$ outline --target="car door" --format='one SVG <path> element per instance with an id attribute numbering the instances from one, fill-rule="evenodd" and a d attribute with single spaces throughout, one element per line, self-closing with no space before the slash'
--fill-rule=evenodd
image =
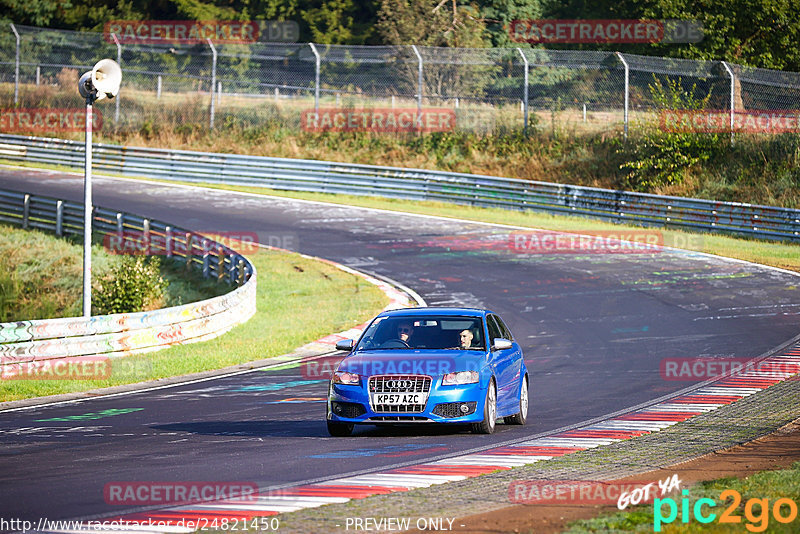
<path id="1" fill-rule="evenodd" d="M 514 339 L 513 335 L 510 330 L 499 315 L 494 315 L 497 321 L 504 338 L 513 342 L 512 350 L 511 361 L 509 368 L 510 374 L 510 393 L 512 398 L 510 402 L 515 408 L 517 404 L 519 388 L 523 364 L 523 360 L 522 351 L 519 345 Z"/>
<path id="2" fill-rule="evenodd" d="M 492 345 L 492 362 L 495 375 L 497 382 L 497 402 L 498 414 L 507 414 L 512 407 L 516 405 L 516 392 L 514 388 L 514 347 L 502 350 L 495 350 Z M 506 338 L 497 318 L 494 314 L 487 315 L 487 328 L 489 332 L 489 343 L 493 344 L 494 339 L 499 338 Z"/>

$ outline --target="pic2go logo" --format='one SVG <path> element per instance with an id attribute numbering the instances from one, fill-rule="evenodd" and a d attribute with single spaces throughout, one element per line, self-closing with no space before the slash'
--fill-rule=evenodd
<path id="1" fill-rule="evenodd" d="M 744 505 L 744 517 L 747 521 L 745 528 L 751 532 L 763 532 L 768 528 L 770 512 L 778 523 L 789 524 L 797 518 L 798 513 L 797 504 L 789 498 L 780 498 L 775 500 L 771 508 L 769 499 L 763 498 L 751 498 Z M 685 489 L 681 491 L 683 496 L 680 503 L 681 523 L 687 524 L 691 521 L 690 508 L 695 521 L 704 524 L 712 523 L 718 515 L 710 510 L 718 505 L 714 499 L 705 498 L 698 499 L 692 506 L 688 497 L 689 491 Z M 654 513 L 653 524 L 655 532 L 661 532 L 663 524 L 671 524 L 677 519 L 679 506 L 673 498 L 658 499 L 657 497 L 654 501 Z M 718 523 L 737 524 L 743 523 L 742 517 L 734 514 L 741 504 L 742 498 L 740 493 L 735 490 L 729 489 L 721 492 L 719 497 L 722 502 L 732 499 L 732 501 L 719 517 Z"/>

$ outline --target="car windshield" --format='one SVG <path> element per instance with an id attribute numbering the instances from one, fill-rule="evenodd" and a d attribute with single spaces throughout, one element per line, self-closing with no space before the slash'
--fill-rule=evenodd
<path id="1" fill-rule="evenodd" d="M 379 317 L 366 330 L 355 350 L 377 350 L 404 349 L 440 350 L 444 349 L 463 350 L 485 350 L 482 322 L 481 317 L 439 316 L 401 316 Z"/>

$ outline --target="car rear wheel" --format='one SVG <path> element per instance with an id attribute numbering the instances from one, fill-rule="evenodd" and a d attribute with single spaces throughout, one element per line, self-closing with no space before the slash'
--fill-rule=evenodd
<path id="1" fill-rule="evenodd" d="M 330 435 L 336 437 L 343 437 L 350 436 L 354 428 L 354 424 L 350 423 L 337 422 L 331 421 L 327 421 L 327 428 Z"/>
<path id="2" fill-rule="evenodd" d="M 523 379 L 521 384 L 520 391 L 519 404 L 520 412 L 512 416 L 508 416 L 503 419 L 506 424 L 524 425 L 527 420 L 528 406 L 529 402 L 528 393 L 528 385 L 527 374 Z"/>
<path id="3" fill-rule="evenodd" d="M 484 418 L 482 422 L 473 424 L 472 429 L 474 433 L 487 434 L 492 434 L 495 429 L 497 415 L 496 406 L 496 388 L 493 380 L 490 380 L 484 405 Z"/>

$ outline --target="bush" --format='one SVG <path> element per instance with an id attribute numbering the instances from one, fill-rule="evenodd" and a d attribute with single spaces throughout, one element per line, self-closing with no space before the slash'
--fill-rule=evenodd
<path id="1" fill-rule="evenodd" d="M 642 136 L 632 139 L 616 151 L 626 159 L 619 168 L 628 171 L 621 184 L 623 188 L 646 192 L 650 192 L 661 186 L 681 183 L 689 167 L 709 161 L 725 146 L 725 136 L 717 133 L 675 132 L 661 131 L 658 126 L 649 125 Z M 682 90 L 680 81 L 668 79 L 666 87 L 657 79 L 650 87 L 653 99 L 661 109 L 696 111 L 706 109 L 711 93 L 704 98 L 698 98 L 694 96 L 697 92 L 696 86 L 689 92 Z"/>
<path id="2" fill-rule="evenodd" d="M 93 293 L 93 304 L 96 314 L 128 313 L 156 309 L 161 306 L 168 283 L 159 273 L 160 259 L 156 257 L 134 256 L 122 256 L 119 263 L 111 269 L 109 274 L 96 283 Z"/>

